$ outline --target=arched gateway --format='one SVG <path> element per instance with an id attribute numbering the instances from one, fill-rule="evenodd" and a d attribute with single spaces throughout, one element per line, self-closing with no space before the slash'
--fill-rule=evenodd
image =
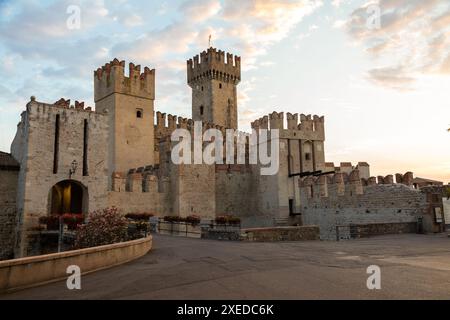
<path id="1" fill-rule="evenodd" d="M 88 214 L 88 189 L 81 183 L 77 181 L 73 180 L 65 180 L 58 183 L 52 187 L 49 193 L 49 206 L 50 214 L 53 215 L 69 213 L 74 214 Z"/>

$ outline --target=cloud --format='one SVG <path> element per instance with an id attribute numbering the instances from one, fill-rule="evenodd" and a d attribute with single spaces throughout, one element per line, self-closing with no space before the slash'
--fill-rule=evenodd
<path id="1" fill-rule="evenodd" d="M 236 39 L 233 46 L 239 48 L 246 59 L 246 68 L 250 68 L 255 67 L 256 59 L 260 56 L 265 54 L 270 46 L 286 38 L 291 30 L 306 16 L 312 13 L 322 5 L 322 1 L 314 0 L 300 0 L 295 1 L 285 0 L 254 0 L 252 1 L 242 1 L 238 7 L 234 2 L 226 2 L 223 11 L 223 18 L 229 23 L 230 27 L 226 32 L 226 36 L 231 38 Z"/>
<path id="2" fill-rule="evenodd" d="M 195 23 L 198 23 L 207 20 L 212 17 L 219 13 L 221 9 L 221 5 L 219 0 L 189 0 L 181 5 L 180 10 L 184 14 L 186 19 Z"/>
<path id="3" fill-rule="evenodd" d="M 446 58 L 450 53 L 450 3 L 446 0 L 431 0 L 427 1 L 417 0 L 378 0 L 366 4 L 354 10 L 345 24 L 345 28 L 354 41 L 362 45 L 373 60 L 375 67 L 367 72 L 373 83 L 399 90 L 410 89 L 413 82 L 421 75 L 426 75 L 440 73 L 450 74 Z M 373 8 L 379 8 L 380 15 L 379 19 L 380 28 L 370 27 L 369 21 L 373 21 L 375 10 L 370 10 L 369 6 Z"/>
<path id="4" fill-rule="evenodd" d="M 333 28 L 339 29 L 345 26 L 346 26 L 347 22 L 346 20 L 336 20 L 333 24 Z"/>
<path id="5" fill-rule="evenodd" d="M 414 79 L 402 66 L 398 66 L 394 68 L 387 67 L 383 68 L 376 68 L 369 70 L 368 75 L 369 80 L 378 85 L 383 86 L 388 88 L 392 88 L 400 90 L 408 90 L 412 89 L 412 84 L 414 83 Z"/>
<path id="6" fill-rule="evenodd" d="M 333 6 L 338 7 L 341 5 L 343 1 L 341 0 L 333 0 L 332 3 Z"/>
<path id="7" fill-rule="evenodd" d="M 10 84 L 14 83 L 14 97 L 23 97 L 14 101 L 26 102 L 30 95 L 36 95 L 40 101 L 52 102 L 62 96 L 74 99 L 92 100 L 92 71 L 115 57 L 157 69 L 157 104 L 164 104 L 165 109 L 189 111 L 190 93 L 186 83 L 186 59 L 207 48 L 209 35 L 212 35 L 213 45 L 242 56 L 243 70 L 270 67 L 273 63 L 263 58 L 271 46 L 286 38 L 305 16 L 311 14 L 323 4 L 320 0 L 254 0 L 238 1 L 202 0 L 179 0 L 159 3 L 144 1 L 138 2 L 93 0 L 64 0 L 45 3 L 36 1 L 18 2 L 7 6 L 1 5 L 0 30 L 0 50 L 2 54 L 0 72 L 4 76 L 10 75 Z M 254 88 L 253 83 L 244 80 L 240 87 L 240 102 L 244 118 L 254 114 L 247 106 L 250 102 L 250 93 Z M 68 5 L 78 5 L 81 11 L 81 27 L 78 31 L 68 29 L 66 23 L 68 17 L 67 10 Z"/>
<path id="8" fill-rule="evenodd" d="M 45 43 L 50 40 L 78 35 L 89 30 L 103 21 L 102 19 L 108 15 L 108 11 L 104 5 L 103 1 L 98 0 L 90 1 L 74 1 L 67 0 L 54 2 L 47 6 L 34 1 L 30 1 L 22 5 L 16 14 L 11 14 L 10 19 L 0 23 L 0 36 L 5 39 L 12 42 L 26 42 L 32 45 L 40 43 Z M 81 22 L 81 28 L 76 31 L 78 29 L 69 29 L 67 26 L 67 19 L 71 16 L 67 12 L 68 7 L 73 5 L 78 6 L 80 10 Z"/>

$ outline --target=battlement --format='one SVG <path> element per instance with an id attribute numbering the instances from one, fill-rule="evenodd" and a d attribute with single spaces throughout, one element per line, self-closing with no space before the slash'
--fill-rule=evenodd
<path id="1" fill-rule="evenodd" d="M 196 55 L 194 58 L 187 61 L 187 79 L 188 83 L 191 87 L 196 83 L 206 79 L 216 79 L 225 82 L 229 82 L 237 85 L 241 79 L 241 58 L 229 53 L 225 54 L 225 52 L 211 47 L 207 51 L 203 51 L 200 55 Z M 224 59 L 226 54 L 226 60 Z"/>
<path id="2" fill-rule="evenodd" d="M 316 115 L 312 116 L 313 115 L 295 114 L 287 113 L 287 126 L 286 128 L 284 117 L 284 113 L 273 112 L 269 116 L 265 116 L 251 123 L 251 127 L 254 129 L 271 129 L 288 130 L 310 132 L 315 132 L 324 133 L 324 124 L 325 118 Z"/>
<path id="3" fill-rule="evenodd" d="M 180 128 L 186 129 L 190 131 L 194 131 L 194 120 L 173 115 L 164 113 L 159 111 L 156 114 L 156 125 L 154 126 L 155 130 L 155 139 L 160 139 L 170 135 L 175 129 Z M 224 135 L 226 129 L 225 127 L 207 122 L 203 122 L 203 132 L 209 129 L 214 128 L 220 130 Z"/>
<path id="4" fill-rule="evenodd" d="M 169 182 L 169 177 L 158 177 L 158 168 L 150 166 L 133 169 L 130 169 L 127 173 L 121 172 L 113 172 L 112 177 L 112 191 L 117 192 L 149 193 L 166 193 L 169 189 L 167 185 Z"/>
<path id="5" fill-rule="evenodd" d="M 136 66 L 132 63 L 129 63 L 129 77 L 125 76 L 125 61 L 119 61 L 117 58 L 94 71 L 94 95 L 95 103 L 114 93 L 119 93 L 126 94 L 152 100 L 155 100 L 155 70 L 145 67 L 141 74 L 141 65 Z"/>
<path id="6" fill-rule="evenodd" d="M 71 105 L 71 101 L 72 100 L 68 99 L 61 98 L 53 104 L 54 106 L 67 109 L 74 109 L 82 111 L 90 112 L 94 112 L 91 106 L 86 107 L 84 102 L 75 101 L 75 105 Z"/>
<path id="7" fill-rule="evenodd" d="M 84 102 L 75 101 L 75 103 L 71 105 L 71 100 L 62 98 L 54 103 L 44 103 L 36 101 L 36 97 L 32 97 L 31 101 L 27 104 L 26 111 L 23 112 L 21 116 L 21 121 L 19 125 L 24 123 L 25 119 L 31 119 L 41 121 L 46 121 L 59 114 L 63 122 L 75 119 L 87 119 L 103 121 L 106 114 L 99 113 L 95 111 L 90 107 L 86 107 Z"/>
<path id="8" fill-rule="evenodd" d="M 361 178 L 359 169 L 353 169 L 350 173 L 340 172 L 332 174 L 315 177 L 310 176 L 299 180 L 299 186 L 301 190 L 301 196 L 307 199 L 332 197 L 348 195 L 352 196 L 364 194 L 367 190 L 368 187 L 377 186 L 397 186 L 412 189 L 413 181 L 414 177 L 412 172 L 408 172 L 404 174 L 397 174 L 396 182 L 394 182 L 394 176 L 392 175 L 373 177 L 367 179 Z"/>
<path id="9" fill-rule="evenodd" d="M 350 162 L 342 162 L 338 165 L 340 166 L 335 166 L 334 162 L 326 162 L 325 165 L 325 172 L 329 172 L 333 171 L 337 173 L 342 173 L 349 174 L 354 170 L 359 170 L 361 178 L 368 179 L 369 179 L 370 175 L 370 165 L 366 162 L 360 162 L 355 166 Z"/>

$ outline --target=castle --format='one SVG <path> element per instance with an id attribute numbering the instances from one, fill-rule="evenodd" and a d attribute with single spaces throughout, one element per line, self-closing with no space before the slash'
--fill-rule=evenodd
<path id="1" fill-rule="evenodd" d="M 413 189 L 410 180 L 398 181 L 403 187 L 396 186 L 391 178 L 384 179 L 374 190 L 369 165 L 362 161 L 356 166 L 344 162 L 338 168 L 332 163 L 325 163 L 325 126 L 324 117 L 294 114 L 274 113 L 256 120 L 251 125 L 253 129 L 279 129 L 279 171 L 274 175 L 264 176 L 259 173 L 260 165 L 247 164 L 186 164 L 176 165 L 169 159 L 174 144 L 169 137 L 175 129 L 182 128 L 193 131 L 194 121 L 202 121 L 203 129 L 216 128 L 223 132 L 227 129 L 238 129 L 238 112 L 237 87 L 241 79 L 241 58 L 210 48 L 187 62 L 187 83 L 192 89 L 192 120 L 167 114 L 154 111 L 156 72 L 148 68 L 129 64 L 128 74 L 125 73 L 125 62 L 115 59 L 94 72 L 94 89 L 95 109 L 85 106 L 83 102 L 61 99 L 54 103 L 41 103 L 32 97 L 21 116 L 11 148 L 11 154 L 0 153 L 0 258 L 27 256 L 34 253 L 35 229 L 41 216 L 71 212 L 86 214 L 95 210 L 115 206 L 125 212 L 150 212 L 162 217 L 168 215 L 186 216 L 194 214 L 209 219 L 226 214 L 240 216 L 243 227 L 258 227 L 297 224 L 315 224 L 320 226 L 323 238 L 334 238 L 337 223 L 345 224 L 374 221 L 388 223 L 414 223 L 419 216 L 427 215 L 427 198 L 422 191 Z M 389 204 L 377 203 L 376 208 L 383 207 L 383 214 L 371 220 L 372 214 L 366 213 L 373 204 L 367 203 L 361 208 L 351 199 L 385 191 L 394 186 L 398 189 L 390 196 L 415 200 L 398 202 L 392 197 Z M 338 207 L 350 214 L 338 222 L 335 216 Z M 330 173 L 317 177 L 301 177 L 307 173 Z M 429 219 L 430 229 L 436 229 L 437 223 Z"/>

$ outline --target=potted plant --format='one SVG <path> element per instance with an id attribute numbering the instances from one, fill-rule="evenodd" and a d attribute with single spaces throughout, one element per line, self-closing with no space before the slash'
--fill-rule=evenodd
<path id="1" fill-rule="evenodd" d="M 185 218 L 186 223 L 188 223 L 194 226 L 198 225 L 199 223 L 200 225 L 201 219 L 199 216 L 195 215 L 191 215 Z"/>
<path id="2" fill-rule="evenodd" d="M 45 225 L 47 230 L 50 231 L 54 231 L 59 230 L 59 227 L 60 219 L 59 215 L 51 215 L 49 216 L 44 216 L 39 218 L 39 222 L 41 225 Z"/>
<path id="3" fill-rule="evenodd" d="M 230 215 L 223 215 L 222 216 L 218 216 L 215 220 L 216 224 L 223 225 L 236 225 L 240 224 L 240 218 Z"/>
<path id="4" fill-rule="evenodd" d="M 62 219 L 64 224 L 67 225 L 67 229 L 70 230 L 76 230 L 84 221 L 83 215 L 81 214 L 75 214 L 67 213 L 62 215 Z"/>
<path id="5" fill-rule="evenodd" d="M 164 219 L 164 221 L 168 222 L 173 223 L 185 222 L 186 220 L 185 218 L 178 216 L 165 216 Z"/>
<path id="6" fill-rule="evenodd" d="M 154 216 L 154 214 L 150 213 L 129 213 L 125 215 L 125 218 L 132 220 L 139 221 L 145 220 L 149 220 L 150 218 Z"/>

